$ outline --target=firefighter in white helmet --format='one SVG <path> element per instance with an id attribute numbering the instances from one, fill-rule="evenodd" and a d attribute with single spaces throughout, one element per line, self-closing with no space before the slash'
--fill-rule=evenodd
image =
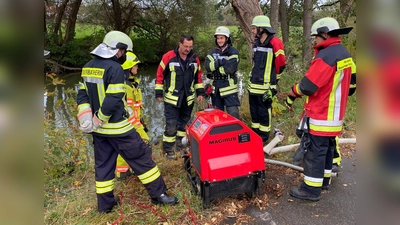
<path id="1" fill-rule="evenodd" d="M 152 153 L 150 148 L 143 141 L 132 125 L 128 120 L 126 103 L 125 98 L 125 81 L 124 72 L 121 66 L 126 60 L 126 54 L 127 50 L 132 50 L 132 41 L 125 33 L 118 31 L 111 31 L 105 35 L 102 43 L 90 53 L 96 57 L 86 63 L 82 70 L 81 79 L 77 96 L 78 114 L 80 129 L 84 132 L 92 134 L 94 147 L 95 171 L 96 190 L 98 203 L 98 212 L 109 213 L 118 202 L 113 193 L 114 187 L 115 170 L 117 155 L 119 154 L 127 161 L 146 189 L 154 204 L 176 204 L 177 198 L 166 194 L 166 186 L 158 168 L 156 164 L 152 159 Z"/>
<path id="2" fill-rule="evenodd" d="M 212 106 L 224 111 L 226 107 L 226 112 L 240 120 L 238 107 L 241 105 L 238 96 L 238 80 L 236 74 L 239 62 L 239 51 L 232 46 L 232 37 L 229 29 L 224 26 L 219 26 L 214 33 L 216 47 L 210 51 L 205 60 L 205 67 L 207 74 L 207 78 L 212 79 L 212 89 L 211 96 Z"/>
<path id="3" fill-rule="evenodd" d="M 332 167 L 333 156 L 336 143 L 335 137 L 341 134 L 343 121 L 345 114 L 354 63 L 349 52 L 341 43 L 341 39 L 339 35 L 348 34 L 352 29 L 352 27 L 340 28 L 338 23 L 334 18 L 326 17 L 316 21 L 312 26 L 311 33 L 316 43 L 314 47 L 315 55 L 310 67 L 301 81 L 293 86 L 289 96 L 299 98 L 306 94 L 307 98 L 304 104 L 304 110 L 303 115 L 297 130 L 298 135 L 301 136 L 301 146 L 304 146 L 305 153 L 303 162 L 304 168 L 304 179 L 302 183 L 299 187 L 292 187 L 289 192 L 292 197 L 313 201 L 319 201 L 322 188 L 327 189 L 330 182 Z"/>

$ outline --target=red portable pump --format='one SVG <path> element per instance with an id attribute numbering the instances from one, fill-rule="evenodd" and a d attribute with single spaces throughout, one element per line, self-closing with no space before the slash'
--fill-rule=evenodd
<path id="1" fill-rule="evenodd" d="M 190 148 L 190 153 L 184 155 L 184 165 L 189 179 L 196 192 L 200 194 L 203 199 L 203 206 L 209 206 L 211 200 L 236 194 L 245 193 L 251 198 L 258 188 L 258 194 L 262 194 L 262 185 L 265 175 L 265 169 L 264 154 L 262 140 L 256 133 L 239 120 L 228 114 L 218 109 L 205 109 L 204 111 L 196 112 L 187 125 L 186 130 Z"/>

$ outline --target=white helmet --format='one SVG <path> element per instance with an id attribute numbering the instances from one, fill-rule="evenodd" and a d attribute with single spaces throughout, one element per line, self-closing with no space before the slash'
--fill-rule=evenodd
<path id="1" fill-rule="evenodd" d="M 120 49 L 124 49 L 128 51 L 132 51 L 132 47 L 133 45 L 132 41 L 130 37 L 124 33 L 119 31 L 109 31 L 105 36 L 102 43 L 95 48 L 91 53 L 92 54 L 99 56 L 103 58 L 110 58 L 114 56 L 118 51 Z"/>
<path id="2" fill-rule="evenodd" d="M 229 28 L 228 28 L 224 26 L 221 26 L 217 27 L 217 28 L 214 34 L 214 37 L 218 35 L 223 35 L 227 37 L 228 38 L 230 38 L 230 34 L 231 36 L 230 32 Z"/>
<path id="3" fill-rule="evenodd" d="M 322 33 L 327 33 L 332 35 L 336 35 L 347 34 L 354 28 L 352 27 L 339 28 L 339 22 L 338 24 L 337 20 L 331 17 L 325 17 L 320 19 L 315 22 L 314 23 L 311 28 L 311 36 L 316 36 Z"/>

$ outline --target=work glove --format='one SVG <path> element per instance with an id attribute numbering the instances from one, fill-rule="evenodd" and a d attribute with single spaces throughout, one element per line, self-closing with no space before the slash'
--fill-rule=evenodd
<path id="1" fill-rule="evenodd" d="M 204 86 L 205 91 L 205 95 L 208 96 L 210 96 L 213 90 L 213 88 L 211 84 L 209 83 Z"/>
<path id="2" fill-rule="evenodd" d="M 293 111 L 292 104 L 293 106 L 294 101 L 296 98 L 292 96 L 287 96 L 285 103 L 285 106 L 291 111 Z"/>
<path id="3" fill-rule="evenodd" d="M 94 114 L 92 119 L 93 129 L 92 131 L 94 131 L 101 127 L 104 123 L 104 122 L 99 119 L 96 114 Z"/>
<path id="4" fill-rule="evenodd" d="M 92 111 L 90 108 L 81 112 L 77 115 L 79 122 L 79 128 L 82 132 L 89 133 L 93 131 L 92 120 Z"/>
<path id="5" fill-rule="evenodd" d="M 265 92 L 264 93 L 262 97 L 262 101 L 265 103 L 272 103 L 272 98 L 276 95 L 277 91 L 274 89 L 269 89 Z"/>

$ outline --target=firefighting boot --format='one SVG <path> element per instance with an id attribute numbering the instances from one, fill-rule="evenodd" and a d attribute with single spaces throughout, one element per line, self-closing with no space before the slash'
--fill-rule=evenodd
<path id="1" fill-rule="evenodd" d="M 111 210 L 113 210 L 115 206 L 119 206 L 120 204 L 120 198 L 118 196 L 114 196 L 114 203 L 112 207 L 111 208 L 104 211 L 101 213 L 109 213 L 113 211 Z"/>
<path id="2" fill-rule="evenodd" d="M 289 194 L 293 197 L 300 199 L 312 201 L 318 201 L 320 200 L 320 196 L 313 195 L 302 189 L 301 186 L 299 187 L 292 187 L 289 192 Z"/>
<path id="3" fill-rule="evenodd" d="M 169 152 L 165 152 L 166 159 L 171 160 L 177 160 L 177 157 L 174 151 L 167 151 Z"/>
<path id="4" fill-rule="evenodd" d="M 151 201 L 154 204 L 170 205 L 174 205 L 174 204 L 178 203 L 178 198 L 174 196 L 171 196 L 166 193 L 164 193 L 159 196 L 160 197 L 154 198 L 152 198 Z"/>

